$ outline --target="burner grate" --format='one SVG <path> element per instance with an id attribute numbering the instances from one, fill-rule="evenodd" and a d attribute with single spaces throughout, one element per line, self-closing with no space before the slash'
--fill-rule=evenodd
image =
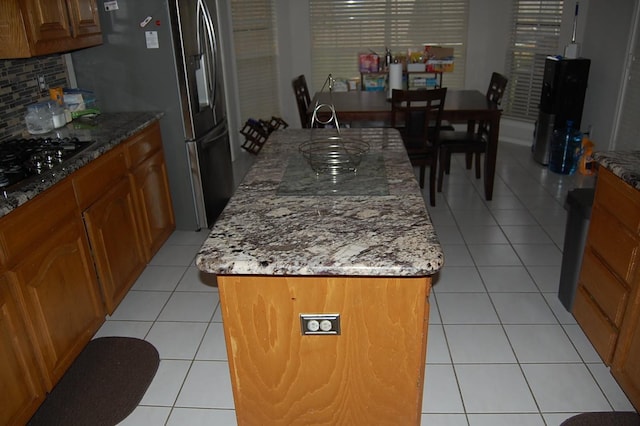
<path id="1" fill-rule="evenodd" d="M 66 161 L 91 145 L 94 141 L 81 141 L 77 138 L 56 138 L 25 138 L 0 141 L 0 189 L 6 194 L 19 189 L 21 185 L 31 178 L 59 167 Z"/>

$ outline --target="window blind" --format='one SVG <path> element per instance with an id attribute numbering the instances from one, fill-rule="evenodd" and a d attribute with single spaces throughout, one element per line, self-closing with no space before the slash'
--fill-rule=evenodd
<path id="1" fill-rule="evenodd" d="M 249 118 L 260 119 L 268 119 L 274 116 L 279 116 L 278 89 L 278 80 L 276 32 L 275 13 L 273 0 L 231 0 L 231 7 L 234 44 L 239 92 L 239 98 L 241 117 L 243 121 Z"/>
<path id="2" fill-rule="evenodd" d="M 506 116 L 532 122 L 537 119 L 546 56 L 555 54 L 558 50 L 559 38 L 563 7 L 563 0 L 513 0 L 512 7 L 512 25 L 510 45 L 507 53 L 506 68 L 509 74 L 509 82 L 507 88 L 506 99 L 502 102 Z"/>
<path id="3" fill-rule="evenodd" d="M 464 84 L 467 28 L 469 0 L 310 0 L 312 75 L 313 89 L 320 90 L 324 81 L 330 72 L 335 78 L 346 78 L 359 77 L 358 53 L 374 51 L 383 59 L 386 46 L 394 53 L 406 53 L 408 49 L 424 50 L 424 43 L 454 48 L 454 72 L 443 74 L 443 85 L 453 88 L 462 88 Z"/>

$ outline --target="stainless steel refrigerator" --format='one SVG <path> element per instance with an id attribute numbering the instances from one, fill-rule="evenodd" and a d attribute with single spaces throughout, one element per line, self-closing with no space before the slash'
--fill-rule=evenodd
<path id="1" fill-rule="evenodd" d="M 71 53 L 73 66 L 78 87 L 95 92 L 99 108 L 104 112 L 138 111 L 145 110 L 165 112 L 160 122 L 177 228 L 187 230 L 211 227 L 233 192 L 233 178 L 226 113 L 215 0 L 118 0 L 99 2 L 100 19 L 104 41 L 103 45 Z"/>

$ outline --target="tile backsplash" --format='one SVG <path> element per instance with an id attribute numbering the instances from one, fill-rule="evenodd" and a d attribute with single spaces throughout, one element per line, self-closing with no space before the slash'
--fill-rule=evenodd
<path id="1" fill-rule="evenodd" d="M 51 55 L 36 58 L 0 60 L 0 140 L 12 137 L 22 136 L 26 131 L 24 116 L 26 112 L 26 106 L 39 101 L 49 99 L 48 90 L 41 90 L 37 80 L 39 75 L 44 76 L 45 82 L 48 87 L 69 87 L 69 81 L 63 55 Z"/>

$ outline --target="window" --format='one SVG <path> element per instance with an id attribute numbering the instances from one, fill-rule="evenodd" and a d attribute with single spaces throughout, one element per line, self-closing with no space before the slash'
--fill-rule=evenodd
<path id="1" fill-rule="evenodd" d="M 503 106 L 505 110 L 505 116 L 534 122 L 537 118 L 546 56 L 558 51 L 560 27 L 562 18 L 563 0 L 513 0 L 512 25 L 510 46 L 507 55 L 506 69 L 509 74 L 509 82 L 505 99 Z"/>
<path id="2" fill-rule="evenodd" d="M 279 116 L 278 97 L 278 82 L 276 32 L 274 7 L 273 0 L 231 0 L 231 9 L 233 25 L 234 48 L 235 50 L 241 119 L 243 121 L 249 118 L 262 119 L 268 119 L 274 116 Z"/>
<path id="3" fill-rule="evenodd" d="M 394 53 L 405 53 L 410 49 L 424 49 L 424 43 L 454 48 L 454 72 L 445 74 L 443 78 L 445 87 L 462 88 L 464 84 L 465 58 L 465 43 L 467 36 L 468 0 L 310 0 L 312 47 L 312 74 L 313 87 L 319 90 L 330 72 L 335 78 L 346 78 L 359 77 L 358 60 L 358 53 L 373 51 L 382 57 L 387 47 Z"/>

